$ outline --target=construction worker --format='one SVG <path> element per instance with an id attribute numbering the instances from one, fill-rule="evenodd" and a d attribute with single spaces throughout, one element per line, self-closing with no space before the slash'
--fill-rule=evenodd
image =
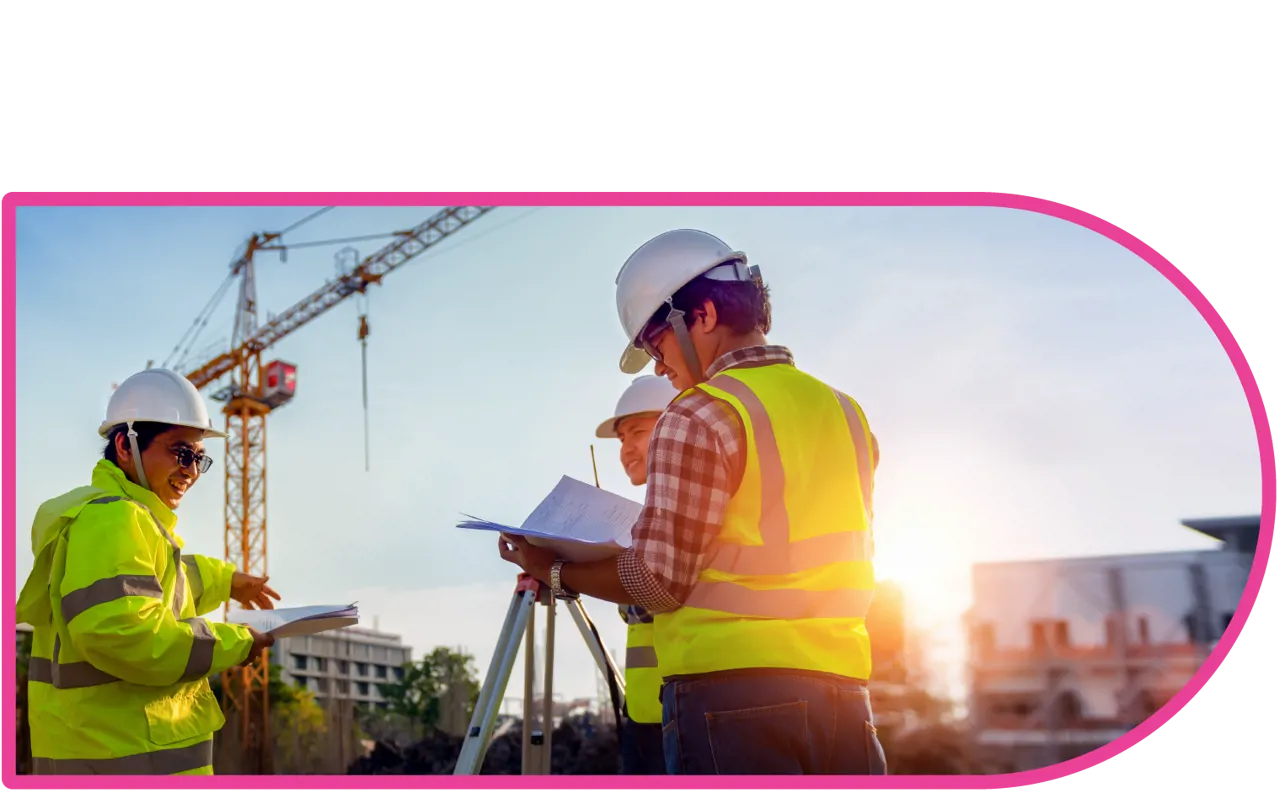
<path id="1" fill-rule="evenodd" d="M 207 621 L 199 617 L 233 599 L 247 607 L 272 608 L 279 595 L 261 578 L 237 572 L 231 564 L 209 557 L 183 554 L 175 511 L 186 493 L 212 465 L 202 440 L 226 435 L 213 429 L 203 401 L 190 381 L 167 369 L 148 369 L 126 379 L 113 393 L 98 433 L 108 442 L 88 484 L 41 504 L 31 530 L 35 565 L 18 599 L 17 618 L 35 627 L 29 671 L 30 733 L 35 774 L 213 774 L 213 733 L 224 725 L 224 717 L 206 678 L 234 666 L 254 662 L 275 640 L 248 627 Z"/>
<path id="2" fill-rule="evenodd" d="M 643 607 L 619 605 L 619 612 L 627 624 L 626 683 L 625 723 L 620 726 L 622 773 L 626 775 L 659 775 L 667 773 L 662 748 L 661 675 L 653 638 L 653 618 Z M 631 483 L 636 486 L 645 485 L 650 435 L 660 414 L 679 393 L 666 378 L 646 374 L 635 379 L 618 400 L 613 416 L 602 422 L 596 430 L 596 438 L 618 438 L 620 461 Z"/>
<path id="3" fill-rule="evenodd" d="M 655 640 L 662 671 L 664 756 L 669 774 L 885 774 L 885 757 L 874 727 L 867 686 L 872 664 L 865 618 L 874 586 L 872 523 L 873 474 L 879 451 L 862 410 L 853 399 L 797 368 L 789 349 L 766 342 L 772 316 L 768 290 L 745 254 L 702 231 L 683 229 L 659 234 L 630 255 L 615 280 L 617 308 L 628 341 L 619 368 L 636 374 L 651 360 L 681 393 L 658 419 L 651 438 L 645 502 L 628 547 L 611 560 L 571 564 L 517 537 L 499 543 L 500 554 L 552 588 L 643 607 L 655 616 Z"/>

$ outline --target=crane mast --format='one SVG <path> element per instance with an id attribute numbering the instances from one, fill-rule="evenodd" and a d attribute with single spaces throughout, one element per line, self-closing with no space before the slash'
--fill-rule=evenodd
<path id="1" fill-rule="evenodd" d="M 254 234 L 230 269 L 241 281 L 231 348 L 192 370 L 186 377 L 199 389 L 229 374 L 231 382 L 212 396 L 223 403 L 227 436 L 225 498 L 225 558 L 240 571 L 265 577 L 268 553 L 266 510 L 266 419 L 271 411 L 286 404 L 293 396 L 296 385 L 296 367 L 280 360 L 263 365 L 262 353 L 275 343 L 351 296 L 365 293 L 370 285 L 380 283 L 385 276 L 485 214 L 495 207 L 446 207 L 411 230 L 397 233 L 395 240 L 308 295 L 264 325 L 259 325 L 253 260 L 258 252 L 287 249 L 276 234 Z M 228 717 L 238 719 L 245 753 L 246 773 L 270 773 L 271 743 L 269 733 L 269 657 L 265 652 L 252 667 L 230 669 L 221 676 Z M 363 346 L 368 329 L 362 316 L 359 338 Z"/>

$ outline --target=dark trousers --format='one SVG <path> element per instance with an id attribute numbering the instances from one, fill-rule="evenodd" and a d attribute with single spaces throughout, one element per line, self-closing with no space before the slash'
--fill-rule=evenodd
<path id="1" fill-rule="evenodd" d="M 843 678 L 772 669 L 736 671 L 665 680 L 662 692 L 663 728 L 663 750 L 668 774 L 805 774 L 886 775 L 886 759 L 874 727 L 868 690 L 864 683 Z"/>
<path id="2" fill-rule="evenodd" d="M 663 775 L 667 773 L 663 754 L 662 737 L 662 724 L 637 723 L 624 716 L 620 739 L 621 771 L 622 775 Z"/>

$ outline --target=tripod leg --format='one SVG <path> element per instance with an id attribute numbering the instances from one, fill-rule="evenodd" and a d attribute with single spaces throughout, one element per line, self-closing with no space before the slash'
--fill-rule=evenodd
<path id="1" fill-rule="evenodd" d="M 532 774 L 537 762 L 533 758 L 535 739 L 532 720 L 534 713 L 535 649 L 535 619 L 531 618 L 526 625 L 523 723 L 521 770 L 522 775 Z"/>
<path id="2" fill-rule="evenodd" d="M 520 635 L 525 631 L 525 625 L 531 622 L 533 607 L 536 601 L 534 591 L 518 591 L 514 594 L 480 693 L 453 773 L 457 775 L 478 774 L 493 731 L 498 712 L 514 663 Z"/>
<path id="3" fill-rule="evenodd" d="M 542 718 L 543 744 L 541 748 L 539 773 L 551 774 L 551 753 L 553 726 L 553 684 L 556 602 L 555 598 L 550 598 L 547 607 L 546 646 L 545 654 L 543 710 Z"/>
<path id="4" fill-rule="evenodd" d="M 585 610 L 579 600 L 569 600 L 568 608 L 586 644 L 602 674 L 607 678 L 611 677 L 615 680 L 619 694 L 625 696 L 625 678 L 619 670 L 603 644 L 603 640 L 598 641 L 589 626 Z"/>
<path id="5" fill-rule="evenodd" d="M 503 684 L 498 678 L 504 672 L 503 657 L 513 633 L 524 618 L 525 599 L 523 593 L 515 592 L 496 644 L 493 657 L 486 673 L 486 677 L 480 690 L 475 712 L 477 715 L 485 713 L 489 710 L 489 699 L 501 700 Z M 477 726 L 479 722 L 473 717 L 471 727 Z"/>

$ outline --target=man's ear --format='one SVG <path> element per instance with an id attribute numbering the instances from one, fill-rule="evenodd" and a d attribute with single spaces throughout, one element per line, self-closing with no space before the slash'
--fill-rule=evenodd
<path id="1" fill-rule="evenodd" d="M 703 333 L 711 333 L 718 325 L 718 316 L 714 302 L 706 298 L 700 308 L 696 309 L 694 313 L 701 314 Z"/>
<path id="2" fill-rule="evenodd" d="M 132 462 L 131 455 L 131 450 L 127 431 L 118 433 L 114 436 L 114 441 L 117 459 L 122 463 Z"/>

